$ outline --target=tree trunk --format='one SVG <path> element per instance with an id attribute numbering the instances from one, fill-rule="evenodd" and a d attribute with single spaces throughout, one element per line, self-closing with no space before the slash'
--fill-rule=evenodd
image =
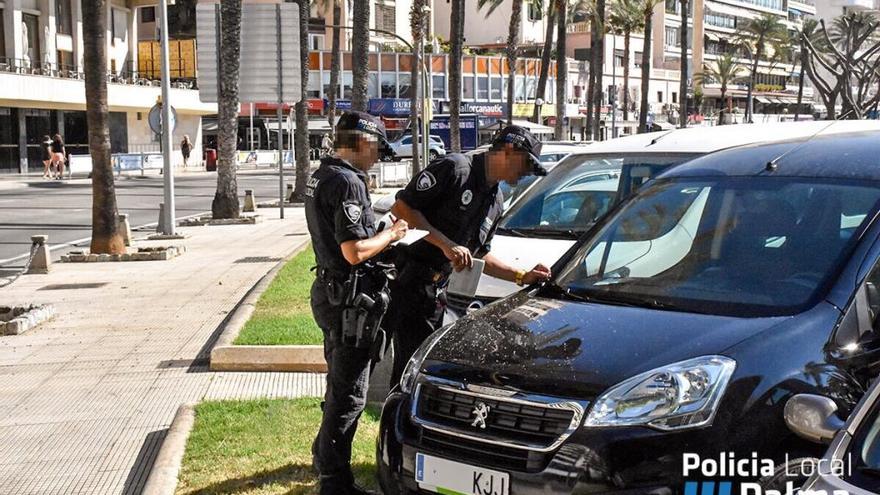
<path id="1" fill-rule="evenodd" d="M 629 99 L 629 89 L 630 67 L 630 53 L 631 33 L 628 29 L 624 34 L 624 51 L 623 86 L 624 90 L 623 103 L 623 122 L 629 120 L 629 108 L 630 104 Z"/>
<path id="2" fill-rule="evenodd" d="M 749 84 L 747 90 L 747 96 L 746 100 L 747 104 L 745 121 L 749 123 L 753 123 L 753 97 L 754 87 L 756 83 L 757 73 L 759 62 L 762 55 L 763 41 L 763 37 L 760 37 L 756 43 L 755 60 L 754 58 Z"/>
<path id="3" fill-rule="evenodd" d="M 594 139 L 600 138 L 600 127 L 603 89 L 604 83 L 604 62 L 605 24 L 605 0 L 596 0 L 596 16 L 598 20 L 599 27 L 597 37 L 596 69 L 594 88 L 595 93 L 594 98 L 595 102 L 593 123 L 593 131 Z"/>
<path id="4" fill-rule="evenodd" d="M 301 81 L 301 99 L 295 104 L 295 115 L 296 127 L 294 137 L 295 163 L 295 172 L 293 197 L 297 202 L 304 201 L 307 182 L 310 168 L 309 145 L 308 112 L 307 97 L 309 73 L 309 59 L 308 26 L 310 11 L 310 0 L 298 0 L 299 10 Z"/>
<path id="5" fill-rule="evenodd" d="M 125 245 L 121 234 L 118 230 L 118 215 L 111 157 L 107 84 L 107 3 L 103 0 L 83 0 L 82 5 L 84 18 L 90 21 L 83 24 L 85 88 L 89 147 L 92 163 L 92 233 L 90 252 L 97 254 L 125 254 Z"/>
<path id="6" fill-rule="evenodd" d="M 330 136 L 334 143 L 336 138 L 335 133 L 335 122 L 337 102 L 337 96 L 339 92 L 340 65 L 341 55 L 340 28 L 333 28 L 331 55 L 330 84 L 330 88 L 328 116 L 328 122 L 330 126 Z M 337 26 L 342 24 L 340 0 L 333 0 L 333 25 Z"/>
<path id="7" fill-rule="evenodd" d="M 456 153 L 461 152 L 460 127 L 461 83 L 463 46 L 463 36 L 465 13 L 465 0 L 452 0 L 451 13 L 451 30 L 450 34 L 451 50 L 449 61 L 450 138 L 451 150 Z"/>
<path id="8" fill-rule="evenodd" d="M 564 123 L 566 103 L 565 99 L 567 83 L 566 41 L 567 17 L 566 0 L 556 0 L 557 14 L 557 37 L 556 60 L 556 112 L 555 135 L 557 140 L 565 140 L 565 130 Z"/>
<path id="9" fill-rule="evenodd" d="M 421 87 L 420 70 L 421 60 L 424 55 L 421 41 L 424 35 L 424 15 L 422 11 L 424 0 L 414 0 L 411 6 L 410 18 L 411 22 L 411 31 L 413 47 L 411 68 L 410 103 L 411 107 L 410 116 L 412 147 L 411 176 L 415 177 L 422 169 L 420 155 L 422 148 L 420 141 L 420 105 L 419 91 Z M 427 161 L 428 157 L 422 157 Z"/>
<path id="10" fill-rule="evenodd" d="M 679 114 L 679 125 L 682 129 L 687 127 L 688 119 L 687 94 L 687 83 L 689 75 L 687 54 L 689 42 L 688 28 L 689 6 L 689 0 L 680 0 L 681 10 L 681 19 L 682 23 L 681 30 L 681 52 L 680 75 L 679 98 L 680 113 Z"/>
<path id="11" fill-rule="evenodd" d="M 641 66 L 641 84 L 640 97 L 639 120 L 639 132 L 642 133 L 648 132 L 647 120 L 648 114 L 648 96 L 650 81 L 650 71 L 652 36 L 652 25 L 653 9 L 646 7 L 645 14 L 645 22 L 644 39 Z"/>
<path id="12" fill-rule="evenodd" d="M 544 100 L 546 95 L 546 88 L 548 77 L 552 51 L 554 28 L 557 7 L 548 5 L 547 24 L 541 60 L 541 64 L 536 95 L 536 100 Z M 533 114 L 533 122 L 541 124 L 541 106 L 536 103 Z M 554 0 L 556 4 L 560 3 Z"/>
<path id="13" fill-rule="evenodd" d="M 724 115 L 728 109 L 727 101 L 726 97 L 727 87 L 726 82 L 722 82 L 720 90 L 721 99 L 722 105 L 722 109 L 720 113 L 719 120 L 719 125 L 723 124 Z"/>
<path id="14" fill-rule="evenodd" d="M 521 20 L 523 2 L 519 1 L 514 1 L 513 3 L 507 42 L 507 58 L 509 69 L 508 80 L 507 103 L 507 121 L 508 125 L 512 124 L 514 99 L 515 79 L 517 63 L 519 35 Z"/>
<path id="15" fill-rule="evenodd" d="M 589 70 L 586 95 L 587 103 L 587 109 L 585 126 L 591 141 L 596 139 L 593 133 L 593 126 L 594 108 L 597 103 L 594 99 L 596 80 L 596 73 L 598 72 L 596 59 L 598 48 L 598 34 L 600 30 L 599 23 L 594 11 L 590 18 L 590 54 L 588 66 Z"/>
<path id="16" fill-rule="evenodd" d="M 369 64 L 368 59 L 369 37 L 370 2 L 362 0 L 353 2 L 352 20 L 353 24 L 352 43 L 352 73 L 353 77 L 352 92 L 352 110 L 367 112 L 368 103 L 368 76 Z"/>
<path id="17" fill-rule="evenodd" d="M 221 0 L 220 9 L 220 47 L 218 83 L 218 150 L 217 189 L 212 204 L 212 214 L 215 219 L 238 218 L 240 213 L 237 191 L 236 167 L 237 161 L 239 90 L 241 7 L 241 0 Z"/>

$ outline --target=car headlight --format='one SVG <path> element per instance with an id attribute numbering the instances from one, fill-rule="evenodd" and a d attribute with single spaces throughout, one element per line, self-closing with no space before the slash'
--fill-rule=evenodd
<path id="1" fill-rule="evenodd" d="M 408 394 L 411 393 L 419 375 L 422 364 L 425 359 L 435 344 L 450 329 L 452 325 L 448 325 L 438 330 L 429 336 L 416 351 L 410 359 L 403 372 L 400 381 L 400 387 L 401 391 Z"/>
<path id="2" fill-rule="evenodd" d="M 718 405 L 736 365 L 733 359 L 723 356 L 714 355 L 695 358 L 654 369 L 626 380 L 613 387 L 597 399 L 584 422 L 585 427 L 645 425 L 664 430 L 675 430 L 703 426 L 712 422 Z"/>

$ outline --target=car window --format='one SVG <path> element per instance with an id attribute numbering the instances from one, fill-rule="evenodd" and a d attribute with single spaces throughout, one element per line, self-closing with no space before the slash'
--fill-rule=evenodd
<path id="1" fill-rule="evenodd" d="M 847 256 L 856 232 L 863 227 L 864 221 L 852 227 L 854 217 L 869 218 L 880 198 L 880 191 L 875 186 L 767 177 L 735 178 L 712 180 L 661 180 L 638 193 L 614 218 L 608 219 L 601 231 L 584 245 L 561 275 L 561 282 L 573 291 L 607 298 L 640 299 L 692 311 L 747 316 L 761 316 L 794 314 L 813 304 L 835 269 Z"/>
<path id="2" fill-rule="evenodd" d="M 876 403 L 870 406 L 872 410 L 864 420 L 858 426 L 849 447 L 849 451 L 845 455 L 849 456 L 848 463 L 853 469 L 844 470 L 843 478 L 849 483 L 872 493 L 880 493 L 880 403 Z"/>
<path id="3" fill-rule="evenodd" d="M 551 226 L 557 229 L 572 229 L 583 223 L 593 223 L 610 209 L 616 195 L 615 191 L 564 191 L 547 197 L 541 211 L 540 227 L 547 227 Z"/>
<path id="4" fill-rule="evenodd" d="M 541 163 L 554 163 L 559 161 L 565 158 L 569 153 L 547 153 L 545 154 L 541 154 L 538 158 Z"/>
<path id="5" fill-rule="evenodd" d="M 401 144 L 405 144 L 403 145 L 410 144 L 412 143 L 411 137 L 405 137 L 401 140 Z"/>

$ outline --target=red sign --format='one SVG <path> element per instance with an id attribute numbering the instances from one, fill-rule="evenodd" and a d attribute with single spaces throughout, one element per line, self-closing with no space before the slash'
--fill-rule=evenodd
<path id="1" fill-rule="evenodd" d="M 321 113 L 324 109 L 324 99 L 308 99 L 307 102 L 309 112 L 314 112 Z"/>

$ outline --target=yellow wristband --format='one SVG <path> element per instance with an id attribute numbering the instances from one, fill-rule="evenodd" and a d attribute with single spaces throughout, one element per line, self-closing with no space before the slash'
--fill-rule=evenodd
<path id="1" fill-rule="evenodd" d="M 520 270 L 516 272 L 515 277 L 515 281 L 516 285 L 521 286 L 525 285 L 524 284 L 524 276 L 525 276 L 527 272 L 523 270 Z"/>

